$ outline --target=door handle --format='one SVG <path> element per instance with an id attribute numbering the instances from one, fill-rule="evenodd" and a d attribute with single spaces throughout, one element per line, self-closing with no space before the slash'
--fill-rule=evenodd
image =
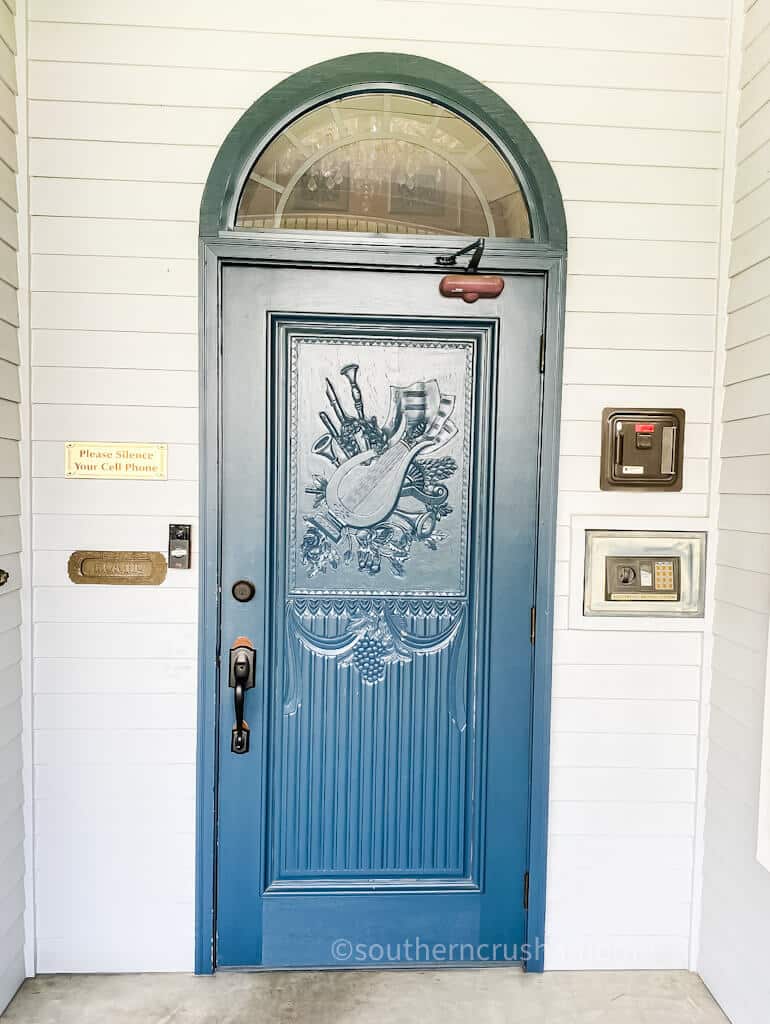
<path id="1" fill-rule="evenodd" d="M 236 754 L 248 754 L 250 732 L 249 727 L 244 718 L 246 691 L 255 687 L 255 669 L 256 653 L 250 639 L 239 636 L 230 650 L 229 671 L 229 687 L 234 690 L 235 725 L 232 731 L 231 751 Z"/>

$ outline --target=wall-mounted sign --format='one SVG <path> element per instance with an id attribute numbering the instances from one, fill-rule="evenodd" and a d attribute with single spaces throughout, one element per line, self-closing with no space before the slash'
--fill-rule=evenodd
<path id="1" fill-rule="evenodd" d="M 65 447 L 65 476 L 69 478 L 136 479 L 167 480 L 167 445 L 150 443 L 102 442 L 66 442 Z"/>
<path id="2" fill-rule="evenodd" d="M 144 551 L 93 551 L 81 550 L 73 552 L 68 561 L 68 572 L 70 580 L 77 584 L 125 585 L 158 585 L 166 579 L 167 565 L 165 558 L 160 552 Z"/>

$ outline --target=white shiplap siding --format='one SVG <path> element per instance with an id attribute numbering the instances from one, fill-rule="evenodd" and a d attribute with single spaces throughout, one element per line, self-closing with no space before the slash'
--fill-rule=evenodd
<path id="1" fill-rule="evenodd" d="M 143 603 L 111 590 L 97 601 L 73 600 L 63 572 L 72 547 L 164 547 L 167 522 L 195 520 L 197 217 L 202 187 L 217 148 L 244 108 L 284 76 L 323 59 L 364 50 L 394 50 L 439 59 L 487 82 L 528 121 L 554 164 L 567 206 L 570 248 L 557 589 L 567 599 L 572 516 L 645 514 L 707 516 L 728 0 L 511 0 L 496 5 L 365 0 L 323 6 L 294 0 L 269 8 L 242 0 L 225 4 L 111 0 L 36 0 L 30 26 L 30 140 L 34 401 L 37 776 L 39 969 L 44 970 L 189 969 L 192 964 L 195 622 L 191 577 L 181 573 Z M 700 633 L 625 633 L 570 630 L 562 599 L 555 648 L 552 817 L 548 925 L 548 967 L 686 967 L 689 941 L 694 802 L 702 645 Z M 600 494 L 597 484 L 600 409 L 613 403 L 684 406 L 688 414 L 685 488 L 679 496 Z M 62 478 L 61 442 L 79 437 L 169 441 L 170 480 L 165 483 L 73 483 Z M 98 661 L 108 649 L 119 652 L 105 681 Z"/>
<path id="2" fill-rule="evenodd" d="M 0 201 L 0 568 L 11 574 L 0 590 L 0 1013 L 7 1004 L 24 978 L 24 882 L 25 876 L 22 747 L 20 552 L 21 548 L 19 479 L 20 475 L 19 363 L 17 286 L 18 208 L 15 175 L 17 169 L 16 50 L 13 12 L 8 4 L 0 0 Z"/>
<path id="3" fill-rule="evenodd" d="M 770 594 L 770 218 L 767 164 L 770 153 L 770 2 L 759 0 L 747 5 L 744 27 L 733 229 L 732 233 L 720 479 L 720 503 L 710 727 L 700 971 L 734 1024 L 751 1024 L 766 1019 L 770 1002 L 770 981 L 767 970 L 767 925 L 770 918 L 770 872 L 757 861 L 758 812 Z"/>

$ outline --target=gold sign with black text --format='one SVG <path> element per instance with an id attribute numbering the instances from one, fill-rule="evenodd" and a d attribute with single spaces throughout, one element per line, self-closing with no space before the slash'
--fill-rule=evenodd
<path id="1" fill-rule="evenodd" d="M 65 474 L 66 478 L 167 480 L 167 445 L 158 443 L 96 442 L 66 442 L 65 447 Z"/>

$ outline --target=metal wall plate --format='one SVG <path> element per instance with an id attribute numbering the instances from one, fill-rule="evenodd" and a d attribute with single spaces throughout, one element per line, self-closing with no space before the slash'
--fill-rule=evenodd
<path id="1" fill-rule="evenodd" d="M 72 553 L 68 561 L 68 574 L 71 581 L 77 584 L 108 585 L 160 585 L 167 577 L 167 563 L 162 553 L 149 551 L 101 551 L 79 550 Z"/>
<path id="2" fill-rule="evenodd" d="M 611 530 L 589 530 L 585 531 L 584 593 L 583 614 L 587 616 L 662 617 L 702 617 L 704 612 L 706 539 L 706 532 Z M 671 567 L 671 589 L 655 586 L 656 565 Z M 623 582 L 614 587 L 608 584 L 617 578 L 619 569 L 626 564 L 633 570 L 628 583 L 628 591 L 623 593 Z M 641 585 L 642 569 L 647 569 L 652 577 L 649 584 Z"/>

